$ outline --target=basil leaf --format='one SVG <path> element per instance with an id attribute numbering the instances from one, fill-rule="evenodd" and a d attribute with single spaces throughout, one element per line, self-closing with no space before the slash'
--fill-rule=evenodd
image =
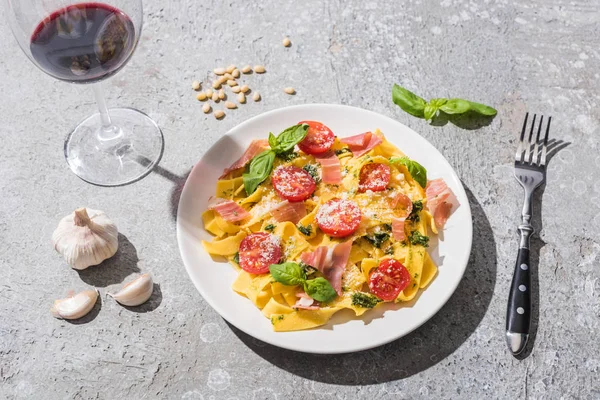
<path id="1" fill-rule="evenodd" d="M 448 99 L 444 98 L 433 98 L 435 99 L 431 99 L 429 103 L 433 106 L 439 109 L 441 106 L 445 105 L 448 101 Z"/>
<path id="2" fill-rule="evenodd" d="M 274 150 L 278 147 L 278 145 L 277 138 L 271 131 L 269 134 L 268 141 L 269 145 L 273 151 Z"/>
<path id="3" fill-rule="evenodd" d="M 483 104 L 469 101 L 471 109 L 472 110 L 480 114 L 487 116 L 495 116 L 498 112 L 493 108 Z"/>
<path id="4" fill-rule="evenodd" d="M 319 277 L 314 279 L 309 280 L 304 282 L 304 289 L 307 294 L 312 298 L 320 302 L 326 303 L 336 298 L 337 294 L 331 285 L 324 277 Z"/>
<path id="5" fill-rule="evenodd" d="M 424 111 L 427 103 L 424 99 L 418 96 L 406 89 L 394 84 L 392 91 L 392 98 L 393 102 L 406 112 L 416 117 L 420 118 L 424 118 Z"/>
<path id="6" fill-rule="evenodd" d="M 306 137 L 309 127 L 306 123 L 301 125 L 295 125 L 290 127 L 286 129 L 276 138 L 277 144 L 275 148 L 271 147 L 277 154 L 286 152 L 291 150 L 301 141 Z M 271 143 L 271 134 L 269 138 L 269 143 Z"/>
<path id="7" fill-rule="evenodd" d="M 304 284 L 306 281 L 306 275 L 303 269 L 297 263 L 291 262 L 286 262 L 281 264 L 274 264 L 270 265 L 269 269 L 272 276 L 276 281 L 284 285 L 288 286 L 292 286 Z"/>
<path id="8" fill-rule="evenodd" d="M 275 157 L 275 153 L 271 150 L 266 150 L 255 157 L 251 160 L 248 172 L 243 174 L 243 181 L 245 190 L 248 196 L 254 192 L 259 184 L 263 182 L 270 174 L 272 170 Z"/>
<path id="9" fill-rule="evenodd" d="M 400 164 L 406 166 L 413 179 L 423 188 L 425 188 L 427 183 L 427 172 L 425 168 L 417 162 L 406 157 L 392 157 L 389 162 Z"/>
<path id="10" fill-rule="evenodd" d="M 454 98 L 449 100 L 443 105 L 440 108 L 441 111 L 448 114 L 461 114 L 466 112 L 470 110 L 471 106 L 470 102 L 465 100 L 461 99 Z"/>
<path id="11" fill-rule="evenodd" d="M 427 104 L 425 107 L 424 112 L 424 116 L 425 120 L 429 121 L 433 119 L 433 118 L 436 114 L 438 110 L 438 108 L 430 104 Z"/>

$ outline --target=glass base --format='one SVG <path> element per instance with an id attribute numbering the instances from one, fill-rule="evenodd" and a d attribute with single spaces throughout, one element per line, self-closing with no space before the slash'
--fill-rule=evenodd
<path id="1" fill-rule="evenodd" d="M 114 108 L 109 110 L 112 125 L 108 130 L 102 126 L 100 114 L 95 114 L 82 121 L 68 136 L 65 142 L 64 152 L 67 163 L 73 172 L 83 180 L 96 185 L 105 186 L 118 186 L 128 184 L 136 181 L 147 175 L 161 159 L 164 148 L 164 142 L 162 132 L 156 123 L 148 116 L 140 111 L 129 108 Z"/>

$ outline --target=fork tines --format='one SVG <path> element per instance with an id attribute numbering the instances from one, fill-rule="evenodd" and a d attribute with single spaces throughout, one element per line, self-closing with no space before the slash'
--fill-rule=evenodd
<path id="1" fill-rule="evenodd" d="M 528 139 L 525 139 L 529 114 L 528 112 L 525 117 L 525 118 L 518 148 L 516 153 L 515 162 L 517 164 L 526 164 L 540 167 L 544 167 L 546 163 L 547 146 L 551 120 L 552 117 L 548 117 L 547 124 L 543 141 L 540 140 L 544 118 L 543 114 L 540 116 L 539 123 L 537 127 L 537 134 L 534 142 L 532 141 L 536 125 L 537 114 L 534 114 L 529 132 Z"/>

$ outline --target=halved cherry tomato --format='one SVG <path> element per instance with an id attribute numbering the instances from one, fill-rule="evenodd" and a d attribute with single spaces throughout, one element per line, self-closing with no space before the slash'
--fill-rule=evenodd
<path id="1" fill-rule="evenodd" d="M 330 150 L 335 140 L 335 135 L 328 127 L 321 123 L 316 121 L 302 121 L 297 124 L 307 124 L 309 127 L 306 137 L 298 144 L 300 150 L 308 154 L 321 154 Z"/>
<path id="2" fill-rule="evenodd" d="M 370 163 L 364 165 L 361 169 L 359 177 L 359 183 L 358 192 L 365 192 L 369 190 L 376 192 L 385 190 L 390 181 L 390 168 L 388 165 L 379 163 Z"/>
<path id="3" fill-rule="evenodd" d="M 380 263 L 378 268 L 370 275 L 369 282 L 369 288 L 372 293 L 384 301 L 394 301 L 402 291 L 407 287 L 411 280 L 410 274 L 404 265 L 402 265 L 399 261 L 392 259 L 383 259 Z"/>
<path id="4" fill-rule="evenodd" d="M 355 202 L 336 198 L 329 201 L 321 206 L 315 217 L 317 223 L 320 229 L 325 233 L 333 237 L 345 237 L 355 232 L 358 228 L 360 224 L 362 216 L 360 209 Z"/>
<path id="5" fill-rule="evenodd" d="M 279 196 L 291 202 L 297 202 L 302 201 L 310 197 L 316 189 L 316 184 L 314 180 L 308 172 L 296 166 L 279 166 L 274 170 L 272 178 L 272 183 L 275 190 Z"/>
<path id="6" fill-rule="evenodd" d="M 378 269 L 381 272 L 395 280 L 401 288 L 402 291 L 407 287 L 411 280 L 410 274 L 407 269 L 403 264 L 396 260 L 391 258 L 381 260 Z"/>
<path id="7" fill-rule="evenodd" d="M 397 298 L 401 291 L 399 287 L 393 279 L 377 270 L 370 275 L 369 284 L 369 288 L 372 293 L 379 298 L 385 301 L 393 301 Z"/>
<path id="8" fill-rule="evenodd" d="M 239 266 L 245 271 L 252 274 L 261 274 L 269 272 L 269 266 L 280 262 L 282 254 L 280 240 L 277 236 L 264 232 L 258 232 L 249 235 L 242 240 L 239 249 Z"/>

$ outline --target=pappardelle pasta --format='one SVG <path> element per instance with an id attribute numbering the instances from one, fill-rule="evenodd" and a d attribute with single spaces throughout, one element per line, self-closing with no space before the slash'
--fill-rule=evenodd
<path id="1" fill-rule="evenodd" d="M 315 121 L 304 121 L 285 130 L 277 136 L 270 134 L 268 140 L 254 140 L 241 158 L 225 171 L 216 184 L 216 192 L 203 216 L 204 228 L 214 236 L 213 241 L 203 241 L 204 248 L 212 255 L 225 257 L 239 272 L 232 289 L 253 302 L 271 322 L 275 331 L 292 331 L 312 328 L 325 324 L 337 311 L 348 308 L 358 316 L 385 302 L 409 302 L 436 277 L 437 267 L 427 252 L 430 232 L 436 235 L 451 214 L 453 194 L 442 179 L 427 181 L 425 168 L 407 157 L 378 130 L 339 139 L 327 126 Z"/>

